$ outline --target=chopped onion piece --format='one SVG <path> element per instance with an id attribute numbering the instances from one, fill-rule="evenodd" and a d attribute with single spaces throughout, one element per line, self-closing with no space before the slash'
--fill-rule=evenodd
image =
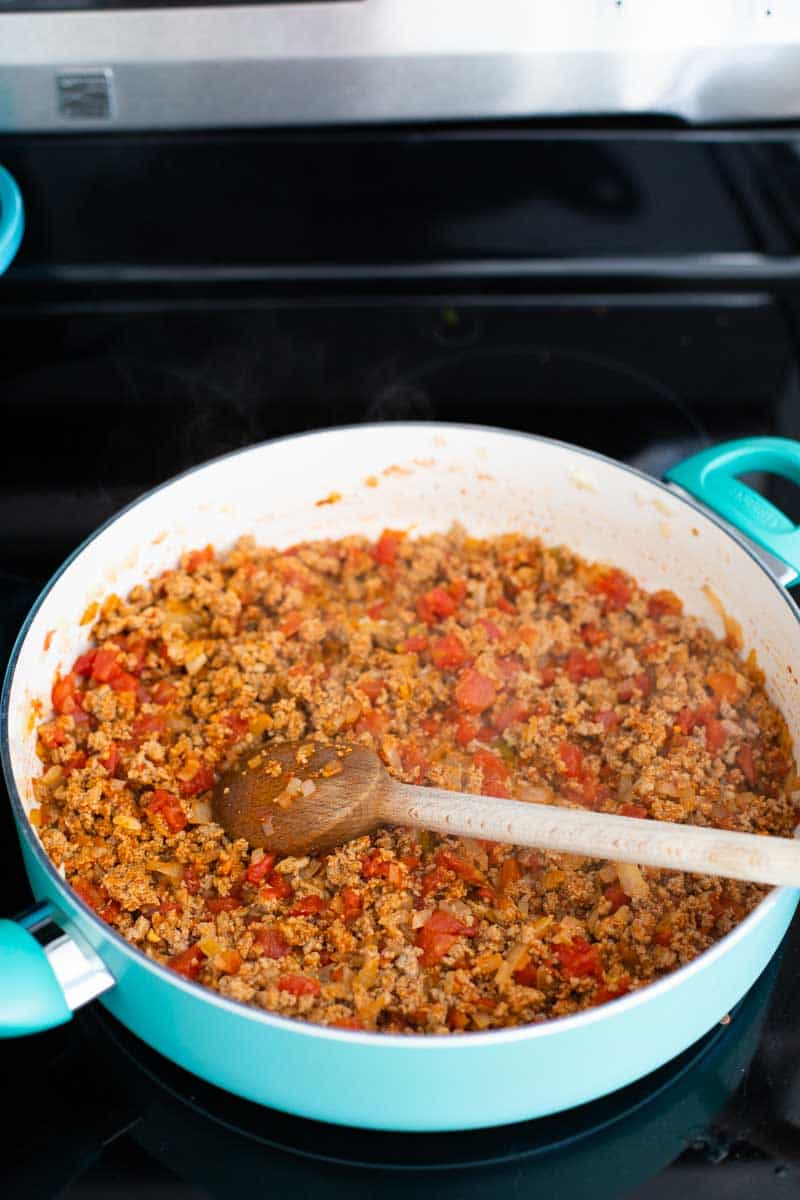
<path id="1" fill-rule="evenodd" d="M 547 804 L 553 804 L 554 800 L 554 796 L 552 790 L 547 787 L 533 784 L 523 781 L 516 783 L 514 790 L 515 794 L 515 799 L 525 802 Z"/>
<path id="2" fill-rule="evenodd" d="M 508 985 L 514 972 L 525 966 L 530 956 L 528 946 L 523 941 L 516 941 L 506 955 L 503 963 L 495 975 L 495 982 L 498 990 L 502 990 Z"/>
<path id="3" fill-rule="evenodd" d="M 411 928 L 415 930 L 426 924 L 433 912 L 433 907 L 428 907 L 414 912 L 411 918 Z"/>
<path id="4" fill-rule="evenodd" d="M 629 896 L 636 899 L 646 899 L 651 892 L 638 866 L 634 864 L 619 862 L 615 864 L 619 881 L 623 891 Z"/>
<path id="5" fill-rule="evenodd" d="M 185 668 L 188 674 L 192 676 L 199 672 L 205 664 L 207 660 L 207 655 L 201 652 L 185 662 Z"/>
<path id="6" fill-rule="evenodd" d="M 177 862 L 167 862 L 156 860 L 148 860 L 145 864 L 147 870 L 161 874 L 177 880 L 181 879 L 183 875 L 183 865 Z"/>
<path id="7" fill-rule="evenodd" d="M 137 818 L 124 813 L 120 813 L 115 816 L 113 820 L 113 825 L 119 827 L 126 829 L 132 832 L 139 832 L 142 828 L 141 822 Z"/>
<path id="8" fill-rule="evenodd" d="M 188 819 L 190 823 L 199 824 L 211 823 L 213 820 L 211 802 L 209 798 L 201 799 L 195 798 L 192 802 L 190 815 Z"/>

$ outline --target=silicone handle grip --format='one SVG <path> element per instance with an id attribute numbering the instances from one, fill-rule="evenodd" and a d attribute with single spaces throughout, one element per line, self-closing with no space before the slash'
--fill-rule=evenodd
<path id="1" fill-rule="evenodd" d="M 0 1037 L 8 1037 L 37 1032 L 66 1022 L 72 1014 L 61 987 L 41 945 L 23 926 L 12 920 L 0 919 Z"/>
<path id="2" fill-rule="evenodd" d="M 790 583 L 794 583 L 800 576 L 800 528 L 775 506 L 741 481 L 738 476 L 746 472 L 765 471 L 787 478 L 800 486 L 800 442 L 776 437 L 752 437 L 729 442 L 694 455 L 667 472 L 667 478 L 681 487 L 755 542 L 783 561 L 794 573 Z"/>
<path id="3" fill-rule="evenodd" d="M 0 166 L 0 275 L 4 272 L 14 258 L 20 244 L 24 228 L 24 213 L 21 195 L 15 180 L 4 168 Z"/>

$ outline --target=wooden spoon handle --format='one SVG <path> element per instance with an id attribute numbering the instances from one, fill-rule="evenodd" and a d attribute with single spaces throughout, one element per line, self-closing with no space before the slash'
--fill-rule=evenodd
<path id="1" fill-rule="evenodd" d="M 381 806 L 387 822 L 454 834 L 638 864 L 740 879 L 765 884 L 800 887 L 800 840 L 756 835 L 533 803 L 476 796 L 439 789 L 394 783 Z"/>

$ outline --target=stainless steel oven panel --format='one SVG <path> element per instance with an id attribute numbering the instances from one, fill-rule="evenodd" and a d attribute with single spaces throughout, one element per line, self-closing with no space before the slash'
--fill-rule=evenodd
<path id="1" fill-rule="evenodd" d="M 693 122 L 782 119 L 800 116 L 800 6 L 792 0 L 670 0 L 572 0 L 566 5 L 543 0 L 375 0 L 247 6 L 11 12 L 7 8 L 20 0 L 0 0 L 0 132 L 189 128 L 601 114 L 671 114 Z"/>

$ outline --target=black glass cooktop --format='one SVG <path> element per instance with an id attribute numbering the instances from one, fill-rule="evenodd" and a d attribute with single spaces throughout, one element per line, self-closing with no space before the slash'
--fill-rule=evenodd
<path id="1" fill-rule="evenodd" d="M 479 422 L 546 434 L 608 453 L 658 475 L 681 457 L 715 441 L 750 433 L 800 434 L 794 325 L 790 306 L 765 294 L 567 296 L 447 294 L 269 298 L 246 289 L 191 296 L 166 291 L 86 296 L 83 303 L 6 304 L 0 374 L 5 436 L 0 441 L 0 651 L 5 659 L 28 606 L 55 567 L 95 526 L 140 492 L 190 465 L 254 441 L 317 426 L 407 418 Z M 207 1200 L 238 1195 L 512 1197 L 670 1199 L 701 1194 L 712 1200 L 800 1196 L 800 926 L 796 922 L 781 953 L 729 1021 L 654 1075 L 591 1105 L 541 1121 L 467 1134 L 400 1136 L 323 1126 L 240 1102 L 179 1070 L 142 1045 L 95 1004 L 60 1030 L 0 1046 L 0 1093 L 4 1114 L 0 1192 L 11 1198 Z M 6 807 L 0 808 L 0 913 L 20 910 L 31 900 Z M 797 516 L 795 497 L 773 480 L 760 481 L 771 497 Z"/>

